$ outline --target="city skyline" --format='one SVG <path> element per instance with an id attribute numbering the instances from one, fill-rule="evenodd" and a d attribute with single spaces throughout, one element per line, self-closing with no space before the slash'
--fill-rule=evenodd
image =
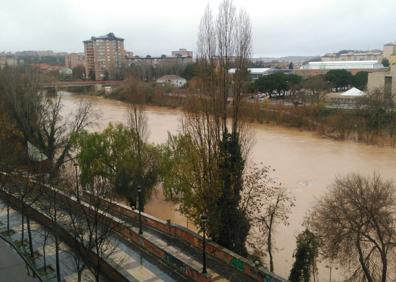
<path id="1" fill-rule="evenodd" d="M 56 1 L 38 0 L 33 3 L 20 0 L 4 3 L 0 12 L 0 23 L 2 27 L 0 34 L 0 51 L 45 50 L 72 52 L 83 52 L 83 45 L 82 41 L 94 34 L 103 35 L 112 32 L 125 39 L 125 49 L 139 55 L 160 55 L 180 48 L 184 48 L 195 51 L 198 26 L 207 2 L 172 0 L 161 2 L 150 0 L 144 2 L 132 1 L 114 0 L 111 5 L 104 1 L 93 1 L 62 0 Z M 382 49 L 382 44 L 396 40 L 391 30 L 383 27 L 396 25 L 396 20 L 391 13 L 396 6 L 391 0 L 382 0 L 379 6 L 376 0 L 350 0 L 346 1 L 336 0 L 303 0 L 298 3 L 290 0 L 264 3 L 257 0 L 242 1 L 234 0 L 235 5 L 246 10 L 251 17 L 253 36 L 253 56 L 272 56 L 319 55 L 344 49 L 366 50 L 371 49 Z M 219 0 L 209 2 L 212 9 L 216 14 Z"/>

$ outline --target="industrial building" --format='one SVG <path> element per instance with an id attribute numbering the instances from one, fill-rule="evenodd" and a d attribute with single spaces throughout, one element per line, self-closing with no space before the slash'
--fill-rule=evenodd
<path id="1" fill-rule="evenodd" d="M 364 61 L 328 61 L 310 62 L 300 67 L 300 69 L 319 70 L 328 70 L 343 69 L 347 70 L 360 69 L 379 69 L 384 68 L 383 65 L 376 60 L 368 60 Z"/>
<path id="2" fill-rule="evenodd" d="M 349 70 L 353 75 L 361 71 L 373 72 L 383 70 L 385 69 L 382 64 L 375 60 L 368 60 L 366 61 L 324 61 L 310 62 L 300 67 L 300 69 L 294 70 L 294 73 L 303 77 L 307 77 L 326 74 L 329 70 Z"/>

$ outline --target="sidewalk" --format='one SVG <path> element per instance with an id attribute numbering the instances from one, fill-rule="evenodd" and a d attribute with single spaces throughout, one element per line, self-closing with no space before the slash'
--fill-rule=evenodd
<path id="1" fill-rule="evenodd" d="M 156 265 L 153 260 L 129 244 L 125 243 L 120 237 L 112 236 L 111 243 L 115 249 L 106 260 L 127 272 L 127 277 L 129 281 L 148 281 L 152 282 L 169 281 L 179 281 L 180 278 L 168 273 L 164 270 Z M 60 269 L 62 279 L 67 282 L 76 281 L 77 277 L 74 263 L 70 254 L 70 250 L 65 244 L 61 243 L 60 259 L 61 265 Z M 13 269 L 14 262 L 8 268 L 8 264 L 4 264 L 5 268 L 10 274 L 7 276 L 3 275 L 2 270 L 3 263 L 2 259 L 7 260 L 7 256 L 3 257 L 2 253 L 3 249 L 1 247 L 0 252 L 0 282 L 16 282 L 25 281 L 32 282 L 37 280 L 29 280 L 26 274 L 26 279 L 22 276 L 27 273 L 21 258 L 23 272 L 19 269 Z M 43 254 L 42 247 L 44 228 L 32 220 L 31 225 L 33 241 L 33 248 L 40 256 L 35 260 L 35 264 L 38 268 L 42 267 L 42 258 Z M 14 241 L 20 240 L 21 234 L 21 217 L 19 212 L 10 208 L 10 227 L 15 233 L 10 237 Z M 50 235 L 47 242 L 46 249 L 47 264 L 55 270 L 55 245 L 53 240 Z M 0 200 L 0 230 L 5 231 L 6 215 L 5 204 Z M 93 281 L 93 275 L 87 268 L 83 273 L 83 281 Z M 56 277 L 54 271 L 49 276 L 45 277 L 46 281 L 56 281 Z M 64 222 L 60 223 L 66 226 L 70 223 L 64 219 L 68 217 L 63 217 Z M 3 279 L 6 277 L 13 277 L 15 274 L 16 280 Z M 25 223 L 25 240 L 27 240 L 27 228 Z"/>
<path id="2" fill-rule="evenodd" d="M 26 265 L 22 258 L 20 258 L 16 251 L 4 241 L 0 238 L 0 282 L 19 282 L 23 281 L 28 282 L 37 282 L 38 280 L 33 278 L 28 275 Z"/>

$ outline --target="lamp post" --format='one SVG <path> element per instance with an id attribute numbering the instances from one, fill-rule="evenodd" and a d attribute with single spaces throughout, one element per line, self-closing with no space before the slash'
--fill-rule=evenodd
<path id="1" fill-rule="evenodd" d="M 332 265 L 331 264 L 329 265 L 325 265 L 326 268 L 329 268 L 329 282 L 333 281 L 332 280 Z M 338 267 L 335 267 L 335 270 L 338 270 Z"/>
<path id="2" fill-rule="evenodd" d="M 76 185 L 76 192 L 77 200 L 80 201 L 79 194 L 80 194 L 79 191 L 79 186 L 78 171 L 78 164 L 74 162 L 74 164 L 73 164 L 75 168 Z"/>
<path id="3" fill-rule="evenodd" d="M 137 187 L 138 197 L 138 203 L 139 219 L 139 234 L 141 235 L 143 234 L 142 227 L 141 210 L 142 212 L 142 198 L 141 194 L 142 190 L 140 186 Z"/>
<path id="4" fill-rule="evenodd" d="M 206 260 L 206 228 L 207 216 L 205 213 L 201 215 L 201 219 L 203 232 L 203 243 L 202 250 L 203 248 L 202 257 L 203 263 L 202 261 L 203 266 L 202 273 L 205 274 L 207 273 Z"/>

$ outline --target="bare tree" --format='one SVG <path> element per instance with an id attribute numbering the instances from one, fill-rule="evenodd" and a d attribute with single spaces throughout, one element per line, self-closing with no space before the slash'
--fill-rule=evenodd
<path id="1" fill-rule="evenodd" d="M 28 245 L 31 257 L 33 258 L 34 256 L 31 228 L 30 219 L 30 215 L 27 209 L 28 206 L 35 204 L 40 197 L 42 192 L 32 179 L 30 173 L 14 172 L 6 177 L 5 184 L 4 186 L 8 192 L 13 194 L 21 203 L 21 246 L 24 247 L 25 241 L 25 220 L 26 218 L 28 241 Z M 7 211 L 8 223 L 9 221 L 9 207 Z"/>
<path id="2" fill-rule="evenodd" d="M 307 222 L 311 229 L 320 239 L 320 247 L 324 258 L 337 262 L 343 267 L 351 271 L 350 280 L 375 282 L 379 281 L 386 282 L 389 278 L 389 264 L 390 258 L 395 255 L 396 224 L 395 217 L 396 200 L 395 195 L 395 185 L 391 182 L 383 180 L 377 173 L 367 177 L 357 174 L 350 174 L 344 177 L 337 178 L 329 191 L 318 203 L 312 211 Z"/>
<path id="3" fill-rule="evenodd" d="M 47 262 L 47 255 L 46 250 L 48 239 L 50 236 L 50 231 L 49 233 L 48 229 L 44 228 L 41 233 L 43 241 L 42 242 L 43 261 L 43 266 L 44 272 L 47 272 L 47 267 L 48 269 Z"/>
<path id="4" fill-rule="evenodd" d="M 275 231 L 275 227 L 280 224 L 287 225 L 291 209 L 294 205 L 294 199 L 283 185 L 276 181 L 270 176 L 271 168 L 264 166 L 260 167 L 256 165 L 249 168 L 245 174 L 244 178 L 244 189 L 242 195 L 241 208 L 246 212 L 253 227 L 251 231 L 251 238 L 248 242 L 250 247 L 252 247 L 255 253 L 261 255 L 268 254 L 269 259 L 270 271 L 274 271 L 273 253 L 274 251 L 274 240 L 273 236 Z"/>
<path id="5" fill-rule="evenodd" d="M 2 98 L 6 103 L 8 112 L 22 135 L 25 143 L 29 142 L 38 148 L 41 152 L 45 154 L 51 165 L 49 170 L 50 176 L 55 177 L 58 173 L 60 168 L 64 163 L 69 155 L 72 145 L 72 136 L 81 131 L 89 125 L 95 115 L 92 115 L 92 105 L 83 100 L 81 102 L 76 112 L 72 114 L 73 118 L 69 119 L 62 116 L 62 102 L 61 97 L 50 97 L 46 95 L 40 90 L 38 76 L 36 72 L 31 69 L 12 68 L 8 68 L 2 71 L 0 78 L 0 94 Z"/>
<path id="6" fill-rule="evenodd" d="M 80 218 L 81 222 L 76 224 L 76 219 L 71 218 L 75 227 L 84 229 L 78 233 L 83 234 L 80 241 L 87 249 L 94 251 L 96 258 L 96 265 L 90 268 L 95 276 L 95 280 L 99 282 L 102 273 L 100 260 L 105 260 L 115 252 L 118 243 L 114 236 L 119 231 L 122 226 L 114 221 L 103 221 L 103 214 L 111 212 L 111 201 L 102 201 L 102 198 L 111 199 L 112 191 L 112 186 L 108 180 L 100 177 L 96 177 L 95 182 L 86 185 L 85 189 L 91 194 L 85 200 L 89 207 L 91 208 L 87 209 L 81 206 L 81 210 L 76 213 Z"/>

